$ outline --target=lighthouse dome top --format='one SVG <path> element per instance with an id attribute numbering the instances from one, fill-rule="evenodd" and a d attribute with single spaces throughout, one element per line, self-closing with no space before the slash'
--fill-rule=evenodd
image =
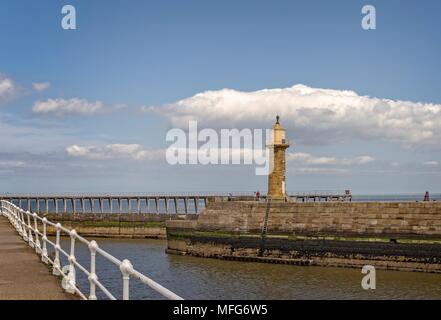
<path id="1" fill-rule="evenodd" d="M 280 129 L 278 130 L 283 129 L 281 130 L 285 129 L 281 126 L 280 121 L 280 117 L 278 114 L 276 117 L 276 122 L 273 126 L 273 129 Z"/>

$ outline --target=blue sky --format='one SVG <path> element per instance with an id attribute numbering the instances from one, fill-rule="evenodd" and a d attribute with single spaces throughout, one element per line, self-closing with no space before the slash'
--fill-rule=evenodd
<path id="1" fill-rule="evenodd" d="M 229 1 L 43 1 L 5 0 L 0 3 L 0 82 L 11 84 L 9 91 L 0 96 L 0 192 L 107 191 L 249 190 L 266 190 L 266 178 L 254 176 L 254 168 L 247 166 L 171 166 L 153 155 L 135 159 L 138 150 L 145 150 L 144 154 L 166 148 L 165 133 L 172 127 L 185 127 L 183 123 L 172 119 L 170 113 L 197 118 L 203 127 L 269 127 L 276 113 L 280 113 L 289 135 L 297 144 L 288 150 L 293 154 L 288 164 L 287 188 L 293 190 L 336 189 L 350 188 L 359 193 L 440 191 L 441 135 L 441 22 L 438 18 L 441 7 L 440 1 Z M 263 94 L 251 99 L 252 104 L 239 107 L 224 87 L 243 94 L 278 88 L 286 92 L 286 97 L 271 105 L 266 104 L 275 97 Z M 361 28 L 361 8 L 366 4 L 375 5 L 377 12 L 377 29 L 369 32 Z M 61 9 L 64 4 L 73 4 L 77 12 L 77 30 L 63 30 Z M 36 112 L 34 106 L 50 99 L 59 104 L 76 102 L 69 112 Z M 198 114 L 191 113 L 199 92 L 206 103 Z M 295 85 L 306 86 L 308 110 L 301 109 L 305 90 L 288 91 Z M 66 151 L 74 145 L 89 151 L 87 155 Z M 83 112 L 98 103 L 102 107 L 100 112 Z M 37 83 L 47 83 L 46 88 L 38 90 L 32 86 Z M 356 96 L 342 97 L 345 90 L 353 91 Z M 352 113 L 348 100 L 360 106 Z M 128 145 L 137 145 L 137 149 L 123 149 Z M 328 117 L 327 112 L 344 115 Z M 107 147 L 119 144 L 118 151 Z M 357 161 L 368 156 L 372 161 Z M 143 111 L 151 106 L 155 112 Z"/>

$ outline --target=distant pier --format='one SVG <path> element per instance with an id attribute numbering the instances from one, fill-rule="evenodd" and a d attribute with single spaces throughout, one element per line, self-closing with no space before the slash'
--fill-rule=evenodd
<path id="1" fill-rule="evenodd" d="M 166 193 L 98 194 L 0 194 L 0 200 L 5 200 L 14 203 L 25 210 L 35 212 L 39 214 L 64 214 L 81 215 L 90 214 L 95 215 L 132 213 L 130 214 L 168 214 L 179 215 L 198 214 L 207 206 L 207 201 L 211 198 L 222 198 L 225 200 L 265 200 L 267 195 L 263 194 L 257 199 L 253 192 L 223 192 L 205 193 L 201 192 L 199 193 Z M 352 201 L 352 195 L 347 191 L 314 191 L 310 192 L 288 192 L 287 201 L 302 202 L 347 201 Z"/>
<path id="2" fill-rule="evenodd" d="M 29 194 L 7 194 L 5 195 L 0 195 L 0 200 L 6 200 L 14 203 L 25 210 L 35 212 L 39 214 L 71 214 L 75 215 L 92 214 L 110 214 L 133 213 L 141 214 L 146 213 L 184 214 L 195 213 L 199 213 L 201 209 L 205 207 L 208 196 L 201 195 L 169 194 L 73 194 L 47 194 L 43 195 Z"/>

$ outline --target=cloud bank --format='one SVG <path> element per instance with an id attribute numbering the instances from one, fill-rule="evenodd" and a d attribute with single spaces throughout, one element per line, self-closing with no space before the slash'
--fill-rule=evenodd
<path id="1" fill-rule="evenodd" d="M 99 113 L 104 111 L 104 103 L 100 101 L 90 102 L 84 99 L 77 98 L 67 99 L 58 98 L 56 99 L 50 99 L 43 101 L 39 101 L 35 102 L 32 109 L 34 113 L 53 113 L 60 116 L 68 114 L 91 115 Z"/>
<path id="2" fill-rule="evenodd" d="M 288 162 L 289 161 L 301 163 L 308 165 L 337 165 L 341 166 L 362 165 L 366 164 L 376 161 L 373 157 L 365 155 L 352 158 L 323 157 L 318 156 L 314 156 L 310 154 L 306 153 L 288 153 L 286 157 Z"/>
<path id="3" fill-rule="evenodd" d="M 79 157 L 96 160 L 113 159 L 121 159 L 144 160 L 152 160 L 163 159 L 165 154 L 163 150 L 146 148 L 138 144 L 109 144 L 104 146 L 86 146 L 72 145 L 66 148 L 66 153 L 70 156 Z"/>
<path id="4" fill-rule="evenodd" d="M 427 161 L 422 164 L 425 166 L 435 167 L 439 165 L 439 163 L 440 162 L 436 161 L 432 160 L 434 161 Z"/>
<path id="5" fill-rule="evenodd" d="M 166 149 L 151 149 L 138 144 L 109 144 L 102 146 L 88 146 L 72 145 L 66 148 L 66 152 L 69 156 L 94 160 L 119 159 L 144 160 L 160 160 L 164 159 L 166 153 Z M 316 166 L 354 166 L 365 165 L 374 162 L 375 158 L 366 155 L 354 157 L 344 157 L 344 158 L 320 156 L 315 156 L 308 153 L 287 153 L 287 161 L 291 163 L 305 165 L 313 167 Z M 221 154 L 226 154 L 252 157 L 254 151 L 250 149 L 225 149 L 221 148 L 217 150 L 220 159 Z M 188 154 L 198 155 L 199 149 L 187 149 Z"/>
<path id="6" fill-rule="evenodd" d="M 145 107 L 141 110 L 160 114 L 167 118 L 173 126 L 187 128 L 189 120 L 198 120 L 202 125 L 217 128 L 244 127 L 258 127 L 265 128 L 274 122 L 275 115 L 279 113 L 283 125 L 290 131 L 296 141 L 303 144 L 327 143 L 355 138 L 368 140 L 377 139 L 392 141 L 408 145 L 421 143 L 439 146 L 441 142 L 441 104 L 383 99 L 359 95 L 353 91 L 314 88 L 299 84 L 289 88 L 273 89 L 267 89 L 251 92 L 245 92 L 229 89 L 203 92 L 168 105 L 153 107 Z"/>

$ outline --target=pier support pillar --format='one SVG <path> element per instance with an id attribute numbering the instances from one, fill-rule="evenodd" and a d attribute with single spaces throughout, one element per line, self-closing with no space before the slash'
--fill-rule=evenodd
<path id="1" fill-rule="evenodd" d="M 155 199 L 156 207 L 156 213 L 159 214 L 159 210 L 160 212 L 159 207 L 159 198 L 156 197 Z"/>
<path id="2" fill-rule="evenodd" d="M 166 197 L 164 200 L 165 202 L 165 208 L 166 214 L 169 214 L 169 198 Z"/>
<path id="3" fill-rule="evenodd" d="M 175 197 L 174 200 L 175 210 L 176 216 L 178 213 L 178 198 Z"/>
<path id="4" fill-rule="evenodd" d="M 195 213 L 198 213 L 199 211 L 199 198 L 197 197 L 194 198 L 195 209 Z"/>
<path id="5" fill-rule="evenodd" d="M 72 204 L 73 212 L 73 216 L 75 216 L 77 212 L 77 208 L 76 207 L 77 203 L 76 198 L 72 198 Z"/>
<path id="6" fill-rule="evenodd" d="M 186 218 L 188 215 L 188 198 L 186 197 L 184 197 L 184 202 L 185 212 Z"/>

